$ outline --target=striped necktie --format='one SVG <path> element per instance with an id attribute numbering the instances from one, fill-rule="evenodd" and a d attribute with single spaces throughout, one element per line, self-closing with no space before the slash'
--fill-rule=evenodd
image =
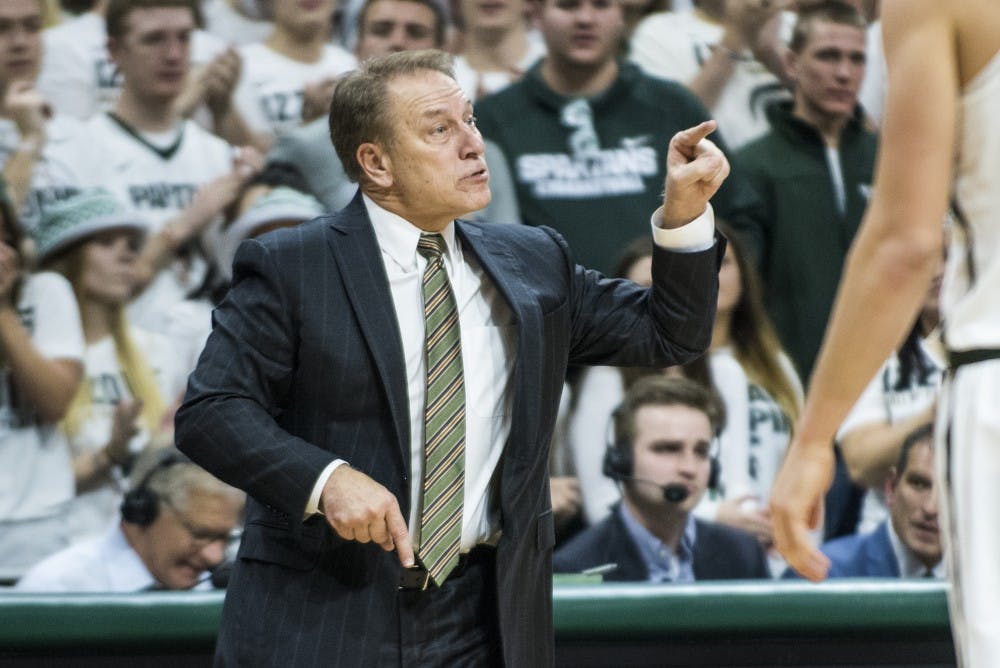
<path id="1" fill-rule="evenodd" d="M 464 494 L 465 394 L 458 313 L 455 299 L 443 264 L 444 240 L 439 234 L 421 234 L 417 251 L 428 259 L 422 281 L 426 335 L 425 345 L 427 376 L 424 423 L 424 473 L 421 498 L 421 513 L 419 557 L 436 585 L 441 585 L 458 561 L 461 536 Z"/>

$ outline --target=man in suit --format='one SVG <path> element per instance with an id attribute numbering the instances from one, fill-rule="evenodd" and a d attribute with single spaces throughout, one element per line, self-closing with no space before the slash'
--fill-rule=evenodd
<path id="1" fill-rule="evenodd" d="M 904 440 L 898 461 L 885 483 L 885 494 L 890 517 L 870 533 L 845 536 L 825 543 L 820 549 L 830 560 L 829 577 L 887 577 L 891 578 L 930 577 L 943 578 L 945 574 L 938 518 L 938 506 L 935 478 L 933 426 L 928 423 L 911 432 Z M 790 568 L 784 577 L 799 577 Z"/>
<path id="2" fill-rule="evenodd" d="M 470 105 L 451 75 L 450 56 L 438 51 L 407 51 L 368 61 L 338 84 L 331 106 L 331 135 L 339 157 L 360 191 L 348 207 L 331 216 L 243 242 L 235 258 L 232 290 L 214 315 L 214 327 L 176 419 L 178 446 L 207 469 L 250 494 L 246 526 L 225 605 L 217 648 L 219 665 L 547 666 L 552 664 L 551 551 L 554 536 L 545 462 L 568 363 L 671 365 L 700 355 L 709 343 L 723 241 L 715 236 L 709 199 L 729 171 L 724 156 L 705 137 L 715 123 L 699 125 L 673 138 L 663 207 L 653 214 L 653 285 L 649 290 L 575 267 L 564 241 L 549 229 L 455 221 L 490 201 L 482 143 Z"/>
<path id="3" fill-rule="evenodd" d="M 613 415 L 614 441 L 608 444 L 603 472 L 622 484 L 622 499 L 607 518 L 578 535 L 554 554 L 554 572 L 580 572 L 599 568 L 609 581 L 691 582 L 702 580 L 769 578 L 766 556 L 757 540 L 747 532 L 695 519 L 691 512 L 707 490 L 718 482 L 718 462 L 712 454 L 713 440 L 724 424 L 724 407 L 708 389 L 693 380 L 656 375 L 635 382 Z"/>

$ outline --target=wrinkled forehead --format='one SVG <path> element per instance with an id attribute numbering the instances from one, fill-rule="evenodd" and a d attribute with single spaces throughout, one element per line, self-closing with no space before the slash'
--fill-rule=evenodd
<path id="1" fill-rule="evenodd" d="M 471 102 L 455 80 L 444 73 L 434 70 L 424 70 L 418 72 L 399 75 L 390 80 L 387 85 L 390 103 L 395 113 L 405 114 L 408 119 L 415 121 L 425 117 L 448 113 L 464 113 L 471 109 Z"/>

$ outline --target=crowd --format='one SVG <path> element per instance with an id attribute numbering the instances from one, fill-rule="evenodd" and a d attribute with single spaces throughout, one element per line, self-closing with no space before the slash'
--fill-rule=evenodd
<path id="1" fill-rule="evenodd" d="M 716 319 L 708 355 L 687 365 L 668 369 L 580 367 L 566 377 L 559 430 L 550 456 L 551 492 L 557 530 L 556 572 L 602 572 L 606 579 L 668 581 L 794 577 L 775 550 L 767 502 L 825 330 L 846 254 L 871 194 L 883 88 L 877 0 L 455 0 L 155 0 L 4 0 L 0 5 L 0 571 L 0 583 L 31 591 L 124 591 L 209 587 L 238 540 L 243 494 L 209 476 L 173 448 L 173 416 L 211 327 L 212 307 L 224 300 L 239 242 L 346 206 L 356 187 L 329 140 L 326 113 L 339 76 L 371 57 L 394 51 L 435 48 L 453 52 L 455 78 L 475 106 L 494 195 L 488 208 L 472 214 L 497 224 L 547 225 L 565 237 L 578 262 L 591 269 L 650 285 L 649 215 L 660 203 L 669 137 L 710 117 L 719 121 L 713 140 L 728 156 L 733 170 L 711 204 L 729 243 L 721 270 Z M 835 562 L 834 576 L 940 577 L 941 558 L 929 424 L 942 374 L 934 290 L 908 338 L 871 384 L 837 436 L 842 462 L 816 540 Z"/>

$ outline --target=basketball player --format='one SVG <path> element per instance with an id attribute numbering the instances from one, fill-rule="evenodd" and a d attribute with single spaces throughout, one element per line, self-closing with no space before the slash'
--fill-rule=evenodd
<path id="1" fill-rule="evenodd" d="M 807 529 L 818 522 L 821 496 L 833 477 L 832 435 L 880 364 L 904 336 L 922 301 L 942 251 L 942 221 L 952 195 L 958 227 L 953 235 L 943 297 L 944 332 L 951 368 L 938 414 L 938 463 L 940 472 L 953 632 L 961 666 L 977 668 L 1000 666 L 1000 570 L 996 566 L 1000 535 L 993 513 L 1000 504 L 1000 414 L 995 403 L 1000 393 L 1000 301 L 994 296 L 1000 283 L 1000 128 L 994 111 L 1000 107 L 1000 4 L 994 0 L 885 0 L 882 5 L 883 27 L 890 86 L 875 191 L 865 220 L 851 252 L 832 320 L 793 445 L 771 493 L 776 544 L 793 568 L 816 582 L 824 578 L 830 562 L 808 541 Z"/>

